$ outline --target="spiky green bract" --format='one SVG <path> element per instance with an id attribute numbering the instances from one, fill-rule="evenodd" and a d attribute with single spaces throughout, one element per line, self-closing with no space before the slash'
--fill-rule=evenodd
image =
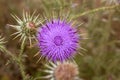
<path id="1" fill-rule="evenodd" d="M 3 38 L 0 34 L 0 51 L 4 51 L 3 48 L 4 50 L 4 45 L 6 42 L 5 43 L 5 38 Z"/>
<path id="2" fill-rule="evenodd" d="M 18 25 L 9 25 L 18 31 L 14 33 L 11 35 L 16 35 L 14 39 L 18 38 L 19 37 L 20 37 L 20 41 L 25 42 L 23 41 L 27 41 L 25 40 L 29 41 L 30 47 L 32 44 L 32 42 L 35 42 L 31 40 L 36 40 L 35 36 L 36 32 L 36 30 L 40 24 L 41 22 L 40 18 L 39 20 L 39 15 L 37 15 L 35 16 L 36 11 L 33 12 L 31 16 L 29 12 L 27 12 L 23 11 L 22 19 L 21 19 L 17 16 L 16 15 L 12 15 L 12 17 L 16 20 L 17 24 Z"/>

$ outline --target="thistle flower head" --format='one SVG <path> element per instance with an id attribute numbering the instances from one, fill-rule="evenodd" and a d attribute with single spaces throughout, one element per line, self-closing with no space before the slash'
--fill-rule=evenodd
<path id="1" fill-rule="evenodd" d="M 32 15 L 29 15 L 31 14 L 27 12 L 23 12 L 22 19 L 21 19 L 17 16 L 16 15 L 12 15 L 12 17 L 16 20 L 18 24 L 16 25 L 9 25 L 18 31 L 14 33 L 11 35 L 15 35 L 17 36 L 13 39 L 19 38 L 17 37 L 20 37 L 20 41 L 22 41 L 29 40 L 30 46 L 32 44 L 32 40 L 36 39 L 35 36 L 36 30 L 38 26 L 41 22 L 41 20 L 37 18 L 39 18 L 39 15 L 35 16 L 35 12 L 34 11 Z"/>
<path id="2" fill-rule="evenodd" d="M 74 56 L 75 53 L 76 55 L 76 51 L 78 47 L 79 37 L 77 31 L 72 24 L 64 20 L 54 19 L 50 21 L 45 23 L 41 28 L 39 28 L 37 36 L 38 41 L 38 45 L 39 45 L 42 56 L 46 57 L 46 58 L 55 62 L 57 61 L 61 61 L 61 62 L 70 58 Z"/>
<path id="3" fill-rule="evenodd" d="M 50 75 L 48 75 L 43 78 L 46 78 L 50 80 L 78 80 L 79 78 L 78 79 L 79 70 L 78 72 L 78 67 L 75 63 L 67 62 L 59 63 L 59 62 L 56 64 L 55 64 L 51 62 L 51 64 L 50 65 L 46 65 L 46 67 L 49 69 L 44 71 Z"/>

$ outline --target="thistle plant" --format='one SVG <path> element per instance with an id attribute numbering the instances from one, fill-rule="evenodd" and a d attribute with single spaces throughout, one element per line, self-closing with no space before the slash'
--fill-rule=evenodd
<path id="1" fill-rule="evenodd" d="M 22 60 L 23 56 L 24 50 L 26 43 L 26 42 L 30 44 L 31 47 L 33 43 L 32 42 L 36 43 L 35 42 L 37 41 L 35 36 L 36 34 L 36 30 L 38 27 L 39 24 L 40 26 L 41 20 L 39 19 L 39 15 L 35 16 L 35 12 L 34 11 L 32 15 L 29 15 L 31 14 L 27 12 L 23 12 L 22 19 L 21 19 L 15 15 L 12 15 L 13 18 L 17 21 L 18 25 L 8 25 L 14 28 L 15 30 L 16 28 L 16 32 L 11 35 L 16 35 L 14 39 L 18 38 L 19 37 L 21 38 L 18 40 L 22 42 L 21 47 L 18 58 L 16 56 L 16 62 L 19 66 L 20 70 L 23 80 L 24 80 L 28 79 L 25 72 L 25 68 L 23 62 L 23 58 Z"/>
<path id="2" fill-rule="evenodd" d="M 46 58 L 49 63 L 49 64 L 44 65 L 48 68 L 42 71 L 46 72 L 48 75 L 44 77 L 39 76 L 41 80 L 47 79 L 50 80 L 80 80 L 78 76 L 79 74 L 78 66 L 77 64 L 72 62 L 71 59 L 74 60 L 73 58 L 79 53 L 80 53 L 80 50 L 78 49 L 83 49 L 81 43 L 83 38 L 80 36 L 83 35 L 80 31 L 81 21 L 77 18 L 97 12 L 102 11 L 109 10 L 117 8 L 119 8 L 119 5 L 118 5 L 120 2 L 117 0 L 106 0 L 107 3 L 112 4 L 118 4 L 116 5 L 108 6 L 97 8 L 90 10 L 86 11 L 74 12 L 75 11 L 70 8 L 74 8 L 70 6 L 72 5 L 69 5 L 69 2 L 64 3 L 64 0 L 56 0 L 57 3 L 53 3 L 52 6 L 47 1 L 46 2 L 45 0 L 40 2 L 45 2 L 46 5 L 42 4 L 40 4 L 40 6 L 42 9 L 43 13 L 38 15 L 35 15 L 36 11 L 33 12 L 32 15 L 28 12 L 23 11 L 23 13 L 22 18 L 12 14 L 12 17 L 16 20 L 17 24 L 15 25 L 8 25 L 10 26 L 16 30 L 16 32 L 11 35 L 15 36 L 14 39 L 19 38 L 20 43 L 21 41 L 21 46 L 19 52 L 19 53 L 17 56 L 8 51 L 4 45 L 5 41 L 3 40 L 5 39 L 0 36 L 0 50 L 5 53 L 6 53 L 11 56 L 11 57 L 19 67 L 20 72 L 22 77 L 22 80 L 38 80 L 38 78 L 36 77 L 31 78 L 31 79 L 27 77 L 26 67 L 24 64 L 25 57 L 24 56 L 25 52 L 24 52 L 26 44 L 28 43 L 31 46 L 35 43 L 37 42 L 38 45 L 33 47 L 38 48 L 39 48 L 39 50 L 37 56 L 40 52 L 40 55 L 39 56 Z M 44 20 L 40 19 L 44 17 Z M 33 49 L 31 48 L 30 49 L 33 51 Z M 32 75 L 29 76 L 32 77 Z M 75 5 L 74 7 L 75 10 Z"/>

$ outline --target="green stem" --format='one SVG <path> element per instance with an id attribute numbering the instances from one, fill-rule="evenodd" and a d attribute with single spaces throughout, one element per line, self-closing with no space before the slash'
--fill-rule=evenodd
<path id="1" fill-rule="evenodd" d="M 22 55 L 24 51 L 25 45 L 26 37 L 25 37 L 22 42 L 21 47 L 20 54 L 19 55 L 19 59 L 18 57 L 19 61 L 19 64 L 20 70 L 23 80 L 26 80 L 26 75 L 24 70 L 24 66 L 22 62 Z"/>
<path id="2" fill-rule="evenodd" d="M 21 60 L 20 59 L 19 64 L 20 70 L 23 80 L 26 80 L 26 77 L 24 69 L 24 65 L 23 65 Z"/>
<path id="3" fill-rule="evenodd" d="M 75 16 L 74 19 L 88 14 L 95 13 L 95 12 L 107 10 L 116 8 L 120 6 L 120 5 L 112 5 L 114 6 L 103 7 L 97 8 L 92 10 L 86 11 Z"/>
<path id="4" fill-rule="evenodd" d="M 21 59 L 22 55 L 18 57 L 20 58 L 18 58 L 13 54 L 4 47 L 0 47 L 2 50 L 10 56 L 12 57 L 12 60 L 16 62 L 16 64 L 17 62 L 20 68 L 20 70 L 23 80 L 27 79 L 26 78 L 24 70 L 24 65 L 23 65 L 21 60 L 22 58 Z M 22 54 L 24 49 L 23 45 L 22 44 L 21 54 Z"/>
<path id="5" fill-rule="evenodd" d="M 14 54 L 13 54 L 4 47 L 0 47 L 6 54 L 12 57 L 12 60 L 18 62 L 18 60 Z"/>

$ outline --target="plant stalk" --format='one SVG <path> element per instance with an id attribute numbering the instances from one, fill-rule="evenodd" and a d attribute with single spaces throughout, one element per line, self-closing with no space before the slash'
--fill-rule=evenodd
<path id="1" fill-rule="evenodd" d="M 74 17 L 72 18 L 74 19 L 88 14 L 94 13 L 100 11 L 108 10 L 120 7 L 120 5 L 112 5 L 114 6 L 103 7 L 97 8 L 92 10 L 86 11 L 77 15 Z"/>

